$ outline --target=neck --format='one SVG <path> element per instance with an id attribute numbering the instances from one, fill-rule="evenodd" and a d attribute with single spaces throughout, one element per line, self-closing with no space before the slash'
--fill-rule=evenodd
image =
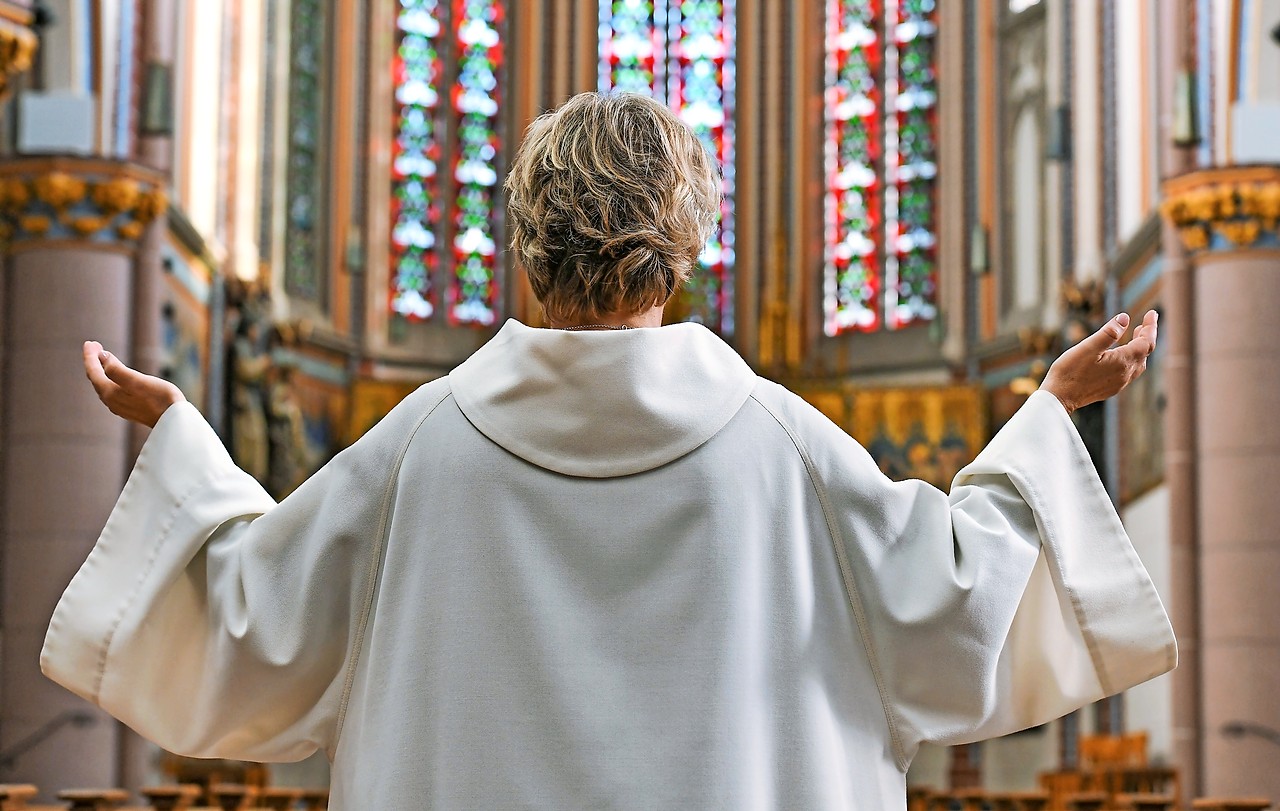
<path id="1" fill-rule="evenodd" d="M 598 326 L 608 328 L 631 328 L 658 327 L 662 326 L 663 308 L 661 304 L 640 313 L 629 314 L 613 313 L 602 314 L 596 317 L 560 322 L 553 321 L 549 324 L 552 328 L 559 329 L 581 328 L 591 326 Z"/>

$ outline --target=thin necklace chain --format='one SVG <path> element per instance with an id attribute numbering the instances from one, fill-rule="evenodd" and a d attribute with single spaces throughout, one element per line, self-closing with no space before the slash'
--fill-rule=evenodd
<path id="1" fill-rule="evenodd" d="M 589 324 L 591 325 L 583 325 L 564 327 L 564 331 L 577 331 L 598 329 L 615 330 L 628 330 L 634 328 L 627 324 L 619 325 Z"/>

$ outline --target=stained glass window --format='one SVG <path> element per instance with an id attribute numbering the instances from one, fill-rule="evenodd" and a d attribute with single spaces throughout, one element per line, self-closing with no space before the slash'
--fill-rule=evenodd
<path id="1" fill-rule="evenodd" d="M 498 179 L 496 164 L 498 149 L 497 118 L 499 107 L 498 71 L 503 59 L 503 45 L 498 28 L 502 13 L 498 0 L 455 0 L 454 13 L 459 72 L 452 93 L 453 108 L 457 116 L 453 172 L 455 187 L 454 240 L 454 269 L 450 287 L 450 322 L 491 325 L 497 318 L 496 241 L 495 193 Z"/>
<path id="2" fill-rule="evenodd" d="M 441 154 L 438 132 L 442 65 L 441 54 L 441 0 L 401 0 L 397 21 L 398 45 L 393 64 L 396 112 L 391 171 L 393 188 L 391 204 L 392 311 L 416 321 L 432 317 L 437 305 L 433 276 L 437 267 L 436 234 L 439 218 L 439 165 Z"/>
<path id="3" fill-rule="evenodd" d="M 399 0 L 398 45 L 393 66 L 395 89 L 395 122 L 392 170 L 392 310 L 410 320 L 429 320 L 443 304 L 450 324 L 492 325 L 498 317 L 498 153 L 499 80 L 503 58 L 503 2 L 494 0 Z M 452 82 L 446 83 L 446 63 L 452 67 Z M 451 239 L 452 251 L 443 250 L 444 239 Z M 448 180 L 442 175 L 441 167 L 448 167 Z"/>
<path id="4" fill-rule="evenodd" d="M 685 294 L 690 319 L 707 325 L 727 335 L 733 332 L 734 202 L 735 174 L 734 152 L 735 10 L 733 0 L 601 0 L 599 7 L 599 89 L 646 93 L 665 102 L 690 126 L 722 167 L 724 199 L 719 227 L 706 244 Z"/>
<path id="5" fill-rule="evenodd" d="M 284 245 L 285 287 L 291 294 L 315 299 L 322 294 L 318 225 L 321 215 L 323 173 L 320 158 L 325 45 L 324 36 L 324 10 L 326 3 L 321 0 L 294 0 L 290 14 L 290 61 L 288 115 L 289 146 L 286 173 L 287 204 Z"/>
<path id="6" fill-rule="evenodd" d="M 824 291 L 825 330 L 827 334 L 897 328 L 932 320 L 937 313 L 936 232 L 937 123 L 936 0 L 828 0 L 826 87 L 826 245 Z"/>

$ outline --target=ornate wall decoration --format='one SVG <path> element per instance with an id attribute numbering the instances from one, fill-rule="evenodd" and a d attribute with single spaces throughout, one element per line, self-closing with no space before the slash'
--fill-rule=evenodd
<path id="1" fill-rule="evenodd" d="M 961 468 L 972 460 L 987 441 L 984 396 L 981 386 L 943 386 L 918 388 L 862 389 L 855 394 L 851 433 L 868 451 L 885 474 L 896 480 L 915 478 L 923 480 L 948 491 L 952 481 Z"/>
<path id="2" fill-rule="evenodd" d="M 0 100 L 9 95 L 11 79 L 31 67 L 39 42 L 38 38 L 32 30 L 0 18 Z"/>
<path id="3" fill-rule="evenodd" d="M 1268 167 L 1214 169 L 1196 172 L 1165 182 L 1165 200 L 1161 206 L 1162 215 L 1176 228 L 1185 247 L 1191 251 L 1280 246 L 1280 169 Z"/>
<path id="4" fill-rule="evenodd" d="M 0 236 L 8 247 L 30 242 L 69 239 L 107 244 L 133 244 L 141 237 L 147 226 L 167 210 L 168 203 L 162 176 L 128 164 L 97 160 L 54 159 L 13 162 L 0 169 Z"/>

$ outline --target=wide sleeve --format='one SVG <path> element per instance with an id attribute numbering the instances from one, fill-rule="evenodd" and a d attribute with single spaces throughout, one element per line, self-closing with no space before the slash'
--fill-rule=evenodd
<path id="1" fill-rule="evenodd" d="M 50 678 L 101 707 L 165 749 L 185 755 L 256 760 L 293 760 L 334 747 L 371 606 L 398 466 L 409 441 L 429 408 L 420 390 L 367 435 L 338 456 L 277 506 L 253 478 L 236 467 L 199 411 L 185 403 L 167 408 L 147 441 L 100 538 L 54 610 L 41 657 L 41 669 Z"/>
<path id="2" fill-rule="evenodd" d="M 1053 395 L 1037 391 L 974 461 L 958 474 L 949 495 L 920 481 L 892 482 L 883 476 L 863 448 L 815 412 L 796 417 L 803 425 L 796 438 L 810 466 L 834 540 L 838 562 L 878 684 L 898 765 L 905 769 L 922 741 L 953 744 L 990 738 L 1053 720 L 1075 709 L 1171 670 L 1176 664 L 1176 644 L 1166 612 L 1064 408 Z"/>

